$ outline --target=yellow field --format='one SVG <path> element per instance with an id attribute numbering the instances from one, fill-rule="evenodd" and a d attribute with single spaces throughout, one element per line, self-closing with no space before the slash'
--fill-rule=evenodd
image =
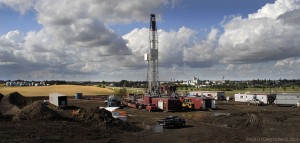
<path id="1" fill-rule="evenodd" d="M 69 96 L 74 96 L 76 92 L 77 93 L 82 93 L 84 97 L 84 95 L 107 95 L 112 94 L 116 91 L 114 91 L 110 89 L 97 87 L 95 86 L 86 86 L 68 85 L 55 85 L 51 86 L 39 86 L 19 87 L 0 87 L 0 93 L 6 95 L 13 92 L 18 92 L 22 95 L 25 96 L 49 96 L 49 93 L 58 93 L 63 94 Z"/>

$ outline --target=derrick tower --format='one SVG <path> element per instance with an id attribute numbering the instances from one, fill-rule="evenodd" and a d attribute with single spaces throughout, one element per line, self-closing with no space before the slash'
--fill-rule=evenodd
<path id="1" fill-rule="evenodd" d="M 159 96 L 159 80 L 158 61 L 159 61 L 158 56 L 158 39 L 156 21 L 155 16 L 154 14 L 150 14 L 150 21 L 149 40 L 149 51 L 144 56 L 145 61 L 148 61 L 147 81 L 148 83 L 147 87 L 147 91 L 146 91 L 149 95 L 150 96 Z"/>

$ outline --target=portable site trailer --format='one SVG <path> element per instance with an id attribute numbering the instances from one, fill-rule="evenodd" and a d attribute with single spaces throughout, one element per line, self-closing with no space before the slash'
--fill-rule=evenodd
<path id="1" fill-rule="evenodd" d="M 275 96 L 272 94 L 250 94 L 244 93 L 246 94 L 235 94 L 235 101 L 238 102 L 247 102 L 253 100 L 257 100 L 261 102 L 263 104 L 270 104 L 274 102 Z"/>
<path id="2" fill-rule="evenodd" d="M 238 93 L 240 94 L 235 94 L 235 101 L 238 102 L 249 102 L 247 101 L 255 99 L 255 96 L 257 95 L 251 94 L 246 94 L 248 93 L 242 94 Z"/>
<path id="3" fill-rule="evenodd" d="M 194 96 L 202 96 L 215 99 L 216 100 L 225 100 L 225 92 L 221 91 L 194 91 L 189 93 L 191 94 L 189 95 Z"/>
<path id="4" fill-rule="evenodd" d="M 256 97 L 256 99 L 260 101 L 264 104 L 269 104 L 269 95 L 263 94 L 257 94 Z"/>
<path id="5" fill-rule="evenodd" d="M 57 93 L 52 93 L 50 94 L 49 95 L 49 103 L 50 103 L 60 108 L 62 107 L 66 107 L 68 102 L 67 101 L 67 97 L 68 96 Z"/>
<path id="6" fill-rule="evenodd" d="M 299 105 L 300 99 L 300 93 L 295 94 L 289 93 L 286 94 L 278 94 L 277 93 L 276 98 L 274 102 L 276 105 L 291 106 L 296 106 L 298 102 Z"/>

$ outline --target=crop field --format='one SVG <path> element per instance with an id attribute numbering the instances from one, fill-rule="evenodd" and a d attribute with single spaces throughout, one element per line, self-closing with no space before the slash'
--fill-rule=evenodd
<path id="1" fill-rule="evenodd" d="M 6 87 L 4 86 L 0 87 L 0 93 L 6 95 L 13 92 L 18 92 L 24 96 L 47 96 L 51 93 L 58 93 L 63 94 L 68 96 L 72 96 L 76 93 L 83 93 L 83 95 L 105 95 L 114 94 L 115 91 L 107 88 L 102 88 L 94 86 L 87 86 L 69 85 L 55 85 L 51 86 L 39 86 L 19 87 Z"/>

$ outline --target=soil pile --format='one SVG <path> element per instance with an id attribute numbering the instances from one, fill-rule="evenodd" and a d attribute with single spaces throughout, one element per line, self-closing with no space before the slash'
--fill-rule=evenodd
<path id="1" fill-rule="evenodd" d="M 80 109 L 77 116 L 75 116 L 75 120 L 82 122 L 84 122 L 88 124 L 99 125 L 99 126 L 104 125 L 109 128 L 113 128 L 120 129 L 126 131 L 132 132 L 141 131 L 141 128 L 131 123 L 117 119 L 113 117 L 112 116 L 111 112 L 108 111 L 104 109 L 94 108 L 91 108 L 87 109 Z"/>
<path id="2" fill-rule="evenodd" d="M 0 113 L 2 113 L 1 118 L 2 119 L 4 120 L 13 118 L 15 120 L 49 120 L 62 119 L 63 117 L 59 114 L 53 110 L 48 107 L 47 106 L 43 101 L 39 101 L 31 102 L 33 101 L 28 101 L 26 97 L 23 96 L 17 92 L 15 92 L 3 97 L 0 103 Z"/>
<path id="3" fill-rule="evenodd" d="M 8 121 L 12 120 L 13 116 L 14 115 L 3 115 L 0 111 L 0 122 L 3 121 Z"/>
<path id="4" fill-rule="evenodd" d="M 35 101 L 35 102 L 22 108 L 18 114 L 14 117 L 14 119 L 27 120 L 54 120 L 63 119 L 63 117 L 59 114 L 53 110 L 46 106 L 48 105 L 42 101 Z"/>
<path id="5" fill-rule="evenodd" d="M 0 103 L 0 112 L 1 110 L 2 114 L 7 115 L 14 114 L 18 114 L 18 113 L 22 107 L 26 106 L 27 100 L 26 102 L 26 98 L 17 92 L 13 92 L 15 93 L 12 93 L 8 95 L 3 97 Z"/>
<path id="6" fill-rule="evenodd" d="M 1 101 L 4 96 L 4 95 L 0 93 L 0 103 Z"/>

